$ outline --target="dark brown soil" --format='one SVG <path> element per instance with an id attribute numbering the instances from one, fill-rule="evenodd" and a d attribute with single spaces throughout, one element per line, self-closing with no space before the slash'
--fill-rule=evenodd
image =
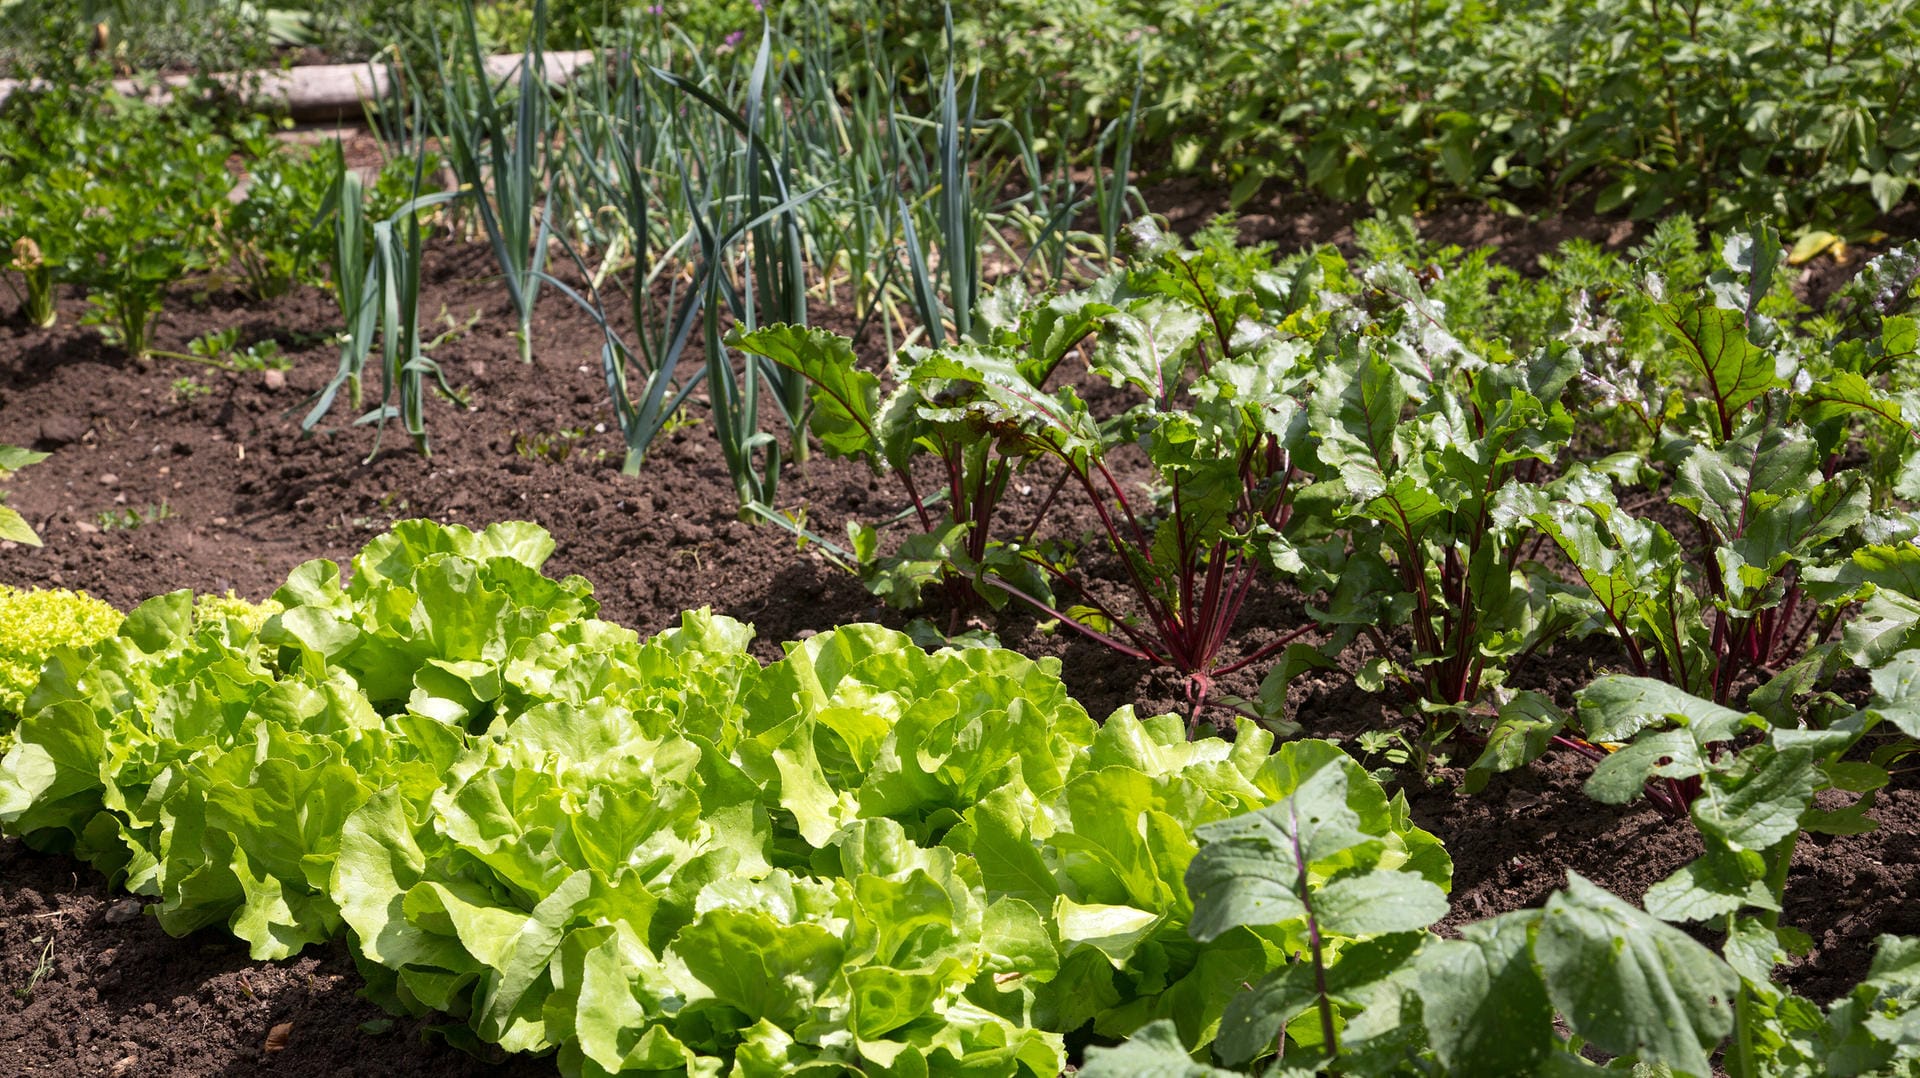
<path id="1" fill-rule="evenodd" d="M 156 328 L 157 347 L 176 350 L 204 331 L 238 324 L 245 342 L 273 336 L 296 363 L 280 385 L 262 373 L 229 374 L 166 360 L 142 368 L 101 344 L 70 299 L 53 331 L 29 331 L 16 313 L 0 309 L 0 440 L 54 451 L 10 485 L 10 500 L 46 538 L 44 549 L 0 548 L 0 581 L 84 589 L 123 607 L 182 586 L 265 598 L 300 561 L 347 557 L 393 520 L 421 516 L 476 526 L 500 519 L 534 519 L 559 542 L 549 572 L 582 574 L 596 585 L 605 616 L 649 633 L 670 625 L 684 607 L 706 605 L 757 625 L 761 658 L 777 657 L 780 642 L 856 619 L 903 623 L 850 579 L 773 527 L 740 523 L 722 459 L 703 421 L 663 439 L 638 478 L 622 477 L 592 326 L 550 292 L 535 319 L 536 363 L 520 365 L 504 295 L 483 248 L 435 247 L 423 310 L 479 323 L 434 352 L 473 410 L 435 398 L 427 409 L 432 456 L 416 455 L 396 428 L 373 458 L 374 430 L 349 425 L 344 406 L 311 438 L 297 431 L 302 404 L 333 369 L 334 310 L 317 290 L 262 305 L 180 294 Z M 361 1027 L 385 1017 L 354 996 L 359 980 L 342 945 L 286 962 L 256 963 L 217 929 L 175 941 L 82 865 L 4 840 L 0 853 L 0 1073 L 24 1075 L 456 1075 L 552 1073 L 551 1063 L 476 1061 L 407 1020 L 372 1034 Z M 1586 765 L 1559 755 L 1465 797 L 1444 768 L 1436 786 L 1408 789 L 1418 822 L 1443 837 L 1456 862 L 1453 923 L 1536 904 L 1573 870 L 1632 900 L 1699 851 L 1691 830 L 1646 809 L 1599 806 L 1579 793 Z M 1920 793 L 1908 779 L 1881 797 L 1875 834 L 1804 843 L 1789 885 L 1787 919 L 1812 934 L 1816 947 L 1789 976 L 1800 989 L 1827 998 L 1863 974 L 1878 932 L 1919 933 Z M 1178 679 L 1120 660 L 1080 638 L 1043 633 L 1031 616 L 1011 615 L 995 626 L 1008 645 L 1061 658 L 1067 683 L 1096 716 L 1127 704 L 1146 714 L 1178 708 Z M 849 518 L 882 519 L 902 508 L 897 490 L 855 465 L 818 459 L 784 474 L 779 503 L 807 510 L 809 527 L 832 537 Z M 1335 673 L 1296 682 L 1290 700 L 1307 734 L 1345 737 L 1392 721 L 1393 710 Z M 1546 654 L 1515 677 L 1563 699 L 1617 659 L 1592 642 Z M 1306 622 L 1299 598 L 1276 589 L 1257 594 L 1242 617 L 1248 647 Z M 1346 223 L 1317 209 L 1283 219 L 1276 211 L 1269 231 L 1285 245 L 1327 237 Z M 1024 519 L 1047 485 L 1036 480 L 1008 509 Z M 1251 672 L 1228 679 L 1220 691 L 1251 695 L 1257 679 Z M 1587 221 L 1559 227 L 1603 236 L 1616 225 Z M 285 1022 L 284 1048 L 269 1052 L 269 1036 Z M 541 439 L 569 448 L 542 454 L 529 448 Z M 1060 525 L 1068 535 L 1090 525 L 1069 515 Z"/>

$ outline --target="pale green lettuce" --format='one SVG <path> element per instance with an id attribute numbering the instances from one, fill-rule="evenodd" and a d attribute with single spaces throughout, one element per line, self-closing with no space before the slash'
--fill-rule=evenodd
<path id="1" fill-rule="evenodd" d="M 1097 726 L 1060 683 L 1057 663 L 990 648 L 923 650 L 900 632 L 859 624 L 816 635 L 764 667 L 749 654 L 750 627 L 701 610 L 650 640 L 600 620 L 586 582 L 541 575 L 552 541 L 530 524 L 468 530 L 406 521 L 341 568 L 318 560 L 293 571 L 268 618 L 195 619 L 187 592 L 143 604 L 110 641 L 55 655 L 0 769 L 0 822 L 39 846 L 70 849 L 154 897 L 162 924 L 176 933 L 223 921 L 265 958 L 346 932 L 374 996 L 392 1007 L 448 1013 L 476 1039 L 514 1051 L 555 1052 L 565 1073 L 1055 1075 L 1065 1065 L 1064 1035 L 1086 1024 L 1110 1036 L 1171 1016 L 1192 1039 L 1211 1038 L 1232 990 L 1284 965 L 1297 940 L 1247 927 L 1196 940 L 1184 880 L 1197 851 L 1195 831 L 1286 798 L 1312 770 L 1361 771 L 1333 746 L 1306 742 L 1274 752 L 1271 736 L 1248 725 L 1234 739 L 1189 742 L 1177 718 L 1137 719 L 1126 709 Z M 1349 808 L 1380 834 L 1379 861 L 1446 885 L 1445 854 L 1371 783 L 1353 782 Z"/>

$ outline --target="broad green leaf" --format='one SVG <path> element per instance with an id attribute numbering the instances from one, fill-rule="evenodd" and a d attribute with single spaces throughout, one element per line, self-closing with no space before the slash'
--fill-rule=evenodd
<path id="1" fill-rule="evenodd" d="M 1199 835 L 1204 844 L 1187 873 L 1195 907 L 1190 932 L 1204 942 L 1234 927 L 1282 924 L 1308 916 L 1310 900 L 1325 932 L 1358 937 L 1423 928 L 1445 914 L 1445 894 L 1438 886 L 1413 874 L 1374 869 L 1385 843 L 1360 830 L 1361 819 L 1346 803 L 1348 776 L 1341 767 L 1322 767 L 1283 802 L 1247 815 L 1201 827 Z M 1303 893 L 1314 867 L 1338 858 L 1357 867 L 1309 893 Z"/>
<path id="2" fill-rule="evenodd" d="M 7 473 L 18 472 L 24 468 L 41 462 L 49 458 L 51 454 L 8 444 L 0 443 L 0 478 L 5 478 Z"/>
<path id="3" fill-rule="evenodd" d="M 1029 832 L 1029 793 L 1011 783 L 996 790 L 965 814 L 965 832 L 960 827 L 949 833 L 948 842 L 975 858 L 987 887 L 995 893 L 1028 902 L 1038 908 L 1050 908 L 1055 898 L 1061 895 L 1061 889 Z"/>
<path id="4" fill-rule="evenodd" d="M 1660 680 L 1623 675 L 1609 675 L 1596 680 L 1577 694 L 1580 722 L 1591 739 L 1599 741 L 1625 741 L 1643 729 L 1670 721 L 1683 722 L 1701 743 L 1729 739 L 1746 719 L 1742 713 L 1693 695 Z"/>
<path id="5" fill-rule="evenodd" d="M 1552 1000 L 1573 1031 L 1604 1050 L 1704 1078 L 1712 1071 L 1707 1053 L 1732 1031 L 1732 1002 L 1739 983 L 1736 976 L 1717 956 L 1686 935 L 1611 895 L 1571 872 L 1566 889 L 1550 898 L 1541 916 L 1533 949 Z"/>
<path id="6" fill-rule="evenodd" d="M 1097 331 L 1107 318 L 1119 310 L 1111 301 L 1121 279 L 1116 275 L 1103 279 L 1092 287 L 1055 296 L 1043 303 L 1026 307 L 1019 316 L 1019 335 L 1027 341 L 1027 357 L 1023 363 L 1024 372 L 1032 383 L 1042 385 L 1068 352 L 1091 333 Z"/>
<path id="7" fill-rule="evenodd" d="M 1891 423 L 1908 435 L 1914 434 L 1914 425 L 1899 400 L 1875 387 L 1859 374 L 1851 371 L 1838 371 L 1820 379 L 1798 396 L 1808 425 L 1817 427 L 1841 418 L 1857 415 L 1868 415 Z"/>
<path id="8" fill-rule="evenodd" d="M 889 459 L 877 436 L 879 381 L 872 373 L 860 369 L 850 340 L 821 329 L 776 323 L 745 334 L 736 329 L 726 337 L 726 343 L 738 350 L 767 358 L 805 378 L 812 384 L 813 415 L 812 429 L 830 455 L 842 456 L 868 455 L 875 466 Z"/>
<path id="9" fill-rule="evenodd" d="M 1920 738 L 1920 650 L 1907 650 L 1895 655 L 1885 664 L 1871 671 L 1870 679 L 1876 696 L 1870 710 L 1911 737 Z"/>
<path id="10" fill-rule="evenodd" d="M 1399 376 L 1387 360 L 1372 352 L 1342 355 L 1343 362 L 1334 370 L 1351 372 L 1343 382 L 1336 375 L 1322 380 L 1309 408 L 1310 425 L 1322 440 L 1316 450 L 1321 462 L 1339 475 L 1354 503 L 1368 502 L 1386 492 L 1389 473 L 1397 467 L 1394 441 L 1408 397 Z"/>
<path id="11" fill-rule="evenodd" d="M 155 655 L 171 651 L 180 646 L 193 635 L 193 597 L 190 591 L 181 590 L 147 600 L 130 612 L 121 627 L 120 635 L 148 654 Z"/>
<path id="12" fill-rule="evenodd" d="M 1319 987 L 1311 962 L 1294 962 L 1271 974 L 1249 990 L 1235 993 L 1222 1019 L 1215 1053 L 1222 1062 L 1242 1066 L 1273 1050 L 1278 1035 L 1289 1022 L 1317 1004 Z M 1342 946 L 1329 952 L 1329 967 L 1325 972 L 1326 991 L 1334 1000 L 1343 1000 L 1402 969 L 1418 950 L 1433 943 L 1423 943 L 1424 932 L 1404 932 Z"/>
<path id="13" fill-rule="evenodd" d="M 1689 306 L 1667 303 L 1654 306 L 1654 313 L 1681 347 L 1681 354 L 1703 379 L 1705 390 L 1720 419 L 1724 433 L 1731 431 L 1743 409 L 1779 383 L 1772 355 L 1749 340 L 1747 312 L 1703 304 Z"/>
<path id="14" fill-rule="evenodd" d="M 917 411 L 928 422 L 978 424 L 1002 439 L 1013 438 L 1073 459 L 1098 448 L 1101 438 L 1090 415 L 1070 386 L 1052 394 L 1031 383 L 1022 369 L 1018 354 L 1003 348 L 963 344 L 935 351 L 914 364 L 907 375 L 926 401 Z"/>
<path id="15" fill-rule="evenodd" d="M 1841 650 L 1857 666 L 1871 670 L 1886 664 L 1898 654 L 1920 645 L 1920 599 L 1899 591 L 1883 590 L 1870 596 L 1847 622 L 1841 633 Z"/>
<path id="16" fill-rule="evenodd" d="M 1162 918 L 1153 912 L 1122 905 L 1080 904 L 1060 895 L 1054 902 L 1053 917 L 1067 953 L 1080 948 L 1089 948 L 1099 951 L 1116 969 L 1124 968 L 1140 944 L 1151 936 Z"/>
<path id="17" fill-rule="evenodd" d="M 1789 495 L 1806 491 L 1814 485 L 1818 450 L 1810 438 L 1797 429 L 1764 423 L 1715 448 L 1696 447 L 1680 461 L 1674 481 L 1672 500 L 1709 523 L 1723 544 L 1745 535 L 1757 514 Z"/>
<path id="18" fill-rule="evenodd" d="M 1132 304 L 1108 317 L 1089 365 L 1093 372 L 1109 378 L 1114 386 L 1130 385 L 1155 402 L 1167 402 L 1182 379 L 1184 367 L 1206 323 L 1204 314 L 1184 303 L 1165 299 L 1153 299 Z"/>
<path id="19" fill-rule="evenodd" d="M 38 547 L 42 545 L 42 540 L 19 512 L 4 505 L 0 505 L 0 540 L 12 542 L 31 547 Z"/>
<path id="20" fill-rule="evenodd" d="M 1710 846 L 1706 853 L 1648 889 L 1642 900 L 1648 913 L 1668 921 L 1705 921 L 1745 909 L 1778 910 L 1779 904 L 1765 884 L 1765 867 L 1758 854 Z"/>
<path id="21" fill-rule="evenodd" d="M 764 913 L 727 909 L 710 912 L 681 931 L 669 953 L 669 961 L 682 965 L 690 977 L 687 989 L 735 1008 L 754 1020 L 765 1018 L 789 1030 L 806 1017 L 816 998 L 841 969 L 845 954 L 843 942 L 823 926 L 805 923 L 783 925 Z"/>
<path id="22" fill-rule="evenodd" d="M 1178 1031 L 1170 1020 L 1150 1024 L 1137 1032 L 1122 1045 L 1112 1048 L 1093 1046 L 1088 1048 L 1085 1063 L 1076 1073 L 1085 1078 L 1234 1078 L 1242 1072 L 1223 1069 L 1195 1061 L 1182 1044 Z"/>
<path id="23" fill-rule="evenodd" d="M 1466 926 L 1458 940 L 1432 940 L 1420 952 L 1416 965 L 1427 1035 L 1439 1060 L 1454 1072 L 1492 1075 L 1534 1075 L 1547 1055 L 1557 1048 L 1552 1026 L 1553 1008 L 1531 953 L 1532 933 L 1541 916 L 1533 911 L 1520 911 Z"/>
<path id="24" fill-rule="evenodd" d="M 1468 783 L 1484 783 L 1486 774 L 1506 772 L 1523 766 L 1542 756 L 1551 743 L 1551 738 L 1566 726 L 1567 716 L 1544 695 L 1524 690 L 1501 707 L 1492 729 L 1486 734 L 1486 747 L 1469 769 Z"/>
<path id="25" fill-rule="evenodd" d="M 1819 778 L 1811 751 L 1800 748 L 1775 748 L 1771 743 L 1748 748 L 1729 769 L 1709 774 L 1692 806 L 1692 817 L 1703 833 L 1717 838 L 1736 850 L 1764 851 L 1800 829 L 1800 816 L 1810 804 Z"/>

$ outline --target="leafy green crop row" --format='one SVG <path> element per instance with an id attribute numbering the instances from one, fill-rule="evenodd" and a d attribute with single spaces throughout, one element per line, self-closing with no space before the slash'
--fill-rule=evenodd
<path id="1" fill-rule="evenodd" d="M 57 288 L 76 286 L 89 300 L 88 321 L 130 354 L 144 359 L 153 352 L 148 329 L 172 288 L 196 273 L 227 280 L 255 298 L 275 298 L 296 284 L 322 282 L 326 233 L 318 221 L 335 165 L 326 152 L 303 156 L 280 147 L 262 121 L 230 123 L 183 105 L 163 108 L 81 86 L 15 93 L 0 110 L 0 242 L 12 257 L 0 271 L 35 325 L 53 325 Z M 228 157 L 236 153 L 246 162 L 250 177 L 244 197 L 232 202 Z"/>
<path id="2" fill-rule="evenodd" d="M 1857 230 L 1905 198 L 1920 148 L 1920 106 L 1913 80 L 1920 12 L 1909 0 L 1856 0 L 1832 5 L 1660 1 L 1626 4 L 1315 1 L 1279 9 L 1251 0 L 1196 6 L 1160 0 L 990 0 L 954 6 L 955 32 L 969 71 L 983 72 L 986 112 L 1069 138 L 1127 114 L 1137 86 L 1143 90 L 1143 135 L 1160 161 L 1222 177 L 1244 195 L 1265 180 L 1281 180 L 1348 201 L 1406 210 L 1452 196 L 1553 204 L 1592 191 L 1602 212 L 1624 207 L 1639 217 L 1681 207 L 1720 221 L 1756 211 L 1814 227 Z M 854 0 L 647 4 L 632 0 L 554 0 L 550 23 L 557 48 L 606 42 L 628 28 L 676 27 L 703 49 L 731 47 L 755 29 L 764 8 L 796 30 L 833 37 L 848 56 L 867 32 L 885 35 L 886 62 L 837 74 L 847 85 L 884 81 L 895 69 L 935 85 L 943 32 L 940 7 Z M 145 14 L 106 14 L 139 45 L 182 20 L 175 7 L 224 12 L 228 52 L 247 38 L 323 43 L 358 58 L 395 42 L 422 55 L 428 33 L 454 31 L 452 12 L 421 3 L 297 5 L 263 20 L 238 5 L 199 1 Z M 482 4 L 478 27 L 490 42 L 519 41 L 535 24 L 532 1 Z M 49 22 L 79 34 L 77 11 Z"/>
<path id="3" fill-rule="evenodd" d="M 1342 200 L 1407 210 L 1452 196 L 1559 205 L 1592 190 L 1602 213 L 1624 208 L 1637 217 L 1685 208 L 1719 222 L 1758 212 L 1799 225 L 1857 230 L 1905 198 L 1920 148 L 1920 109 L 1914 72 L 1920 40 L 1920 9 L 1909 0 L 1856 0 L 1835 4 L 1773 4 L 1736 0 L 1659 0 L 1628 4 L 1322 0 L 1279 7 L 1253 0 L 1195 5 L 1153 0 L 993 0 L 953 8 L 963 50 L 987 76 L 986 94 L 1002 114 L 1016 115 L 1036 102 L 1074 117 L 1111 119 L 1125 112 L 1139 72 L 1145 73 L 1145 141 L 1167 151 L 1175 167 L 1221 176 L 1246 195 L 1263 180 L 1279 180 Z M 938 8 L 893 4 L 877 14 L 906 57 L 938 45 Z"/>
<path id="4" fill-rule="evenodd" d="M 780 1074 L 808 1064 L 889 1072 L 1054 1075 L 1065 1062 L 1061 1035 L 1090 1021 L 1111 1037 L 1163 1016 L 1204 1037 L 1218 1022 L 1227 987 L 1279 968 L 1285 954 L 1247 933 L 1197 945 L 1183 885 L 1196 828 L 1276 801 L 1334 760 L 1354 784 L 1349 799 L 1397 856 L 1441 888 L 1451 873 L 1444 851 L 1330 745 L 1307 743 L 1272 751 L 1272 737 L 1247 726 L 1234 742 L 1189 742 L 1178 720 L 1117 714 L 1099 727 L 1066 694 L 1051 665 L 992 648 L 925 653 L 888 629 L 854 625 L 811 638 L 764 668 L 747 655 L 748 628 L 701 612 L 650 641 L 596 618 L 585 581 L 539 575 L 552 541 L 532 525 L 497 525 L 481 533 L 408 521 L 361 552 L 346 583 L 330 561 L 294 571 L 265 619 L 200 614 L 188 592 L 151 599 L 101 644 L 54 651 L 0 770 L 0 821 L 38 848 L 70 850 L 145 895 L 174 933 L 223 922 L 266 958 L 348 931 L 371 981 L 390 1004 L 449 1010 L 480 1038 L 517 1050 L 557 1050 L 569 1074 L 651 1070 Z"/>
<path id="5" fill-rule="evenodd" d="M 1012 597 L 1120 652 L 1184 675 L 1196 719 L 1216 677 L 1288 647 L 1258 700 L 1226 704 L 1278 722 L 1287 678 L 1364 640 L 1361 687 L 1396 691 L 1434 737 L 1508 702 L 1508 673 L 1560 637 L 1613 635 L 1634 671 L 1722 701 L 1760 674 L 1800 691 L 1834 676 L 1828 639 L 1850 606 L 1900 582 L 1838 567 L 1850 557 L 1884 557 L 1914 526 L 1895 506 L 1920 466 L 1913 390 L 1915 258 L 1903 250 L 1877 262 L 1825 317 L 1795 326 L 1772 232 L 1726 237 L 1711 273 L 1687 225 L 1662 226 L 1635 267 L 1572 247 L 1551 279 L 1500 286 L 1478 258 L 1409 265 L 1390 234 L 1368 237 L 1381 259 L 1358 267 L 1327 251 L 1274 262 L 1213 235 L 1186 249 L 1142 224 L 1129 269 L 1078 291 L 1032 299 L 1010 287 L 982 306 L 971 341 L 902 352 L 889 395 L 842 339 L 778 325 L 736 337 L 736 345 L 800 372 L 815 385 L 814 429 L 829 453 L 856 456 L 897 479 L 921 531 L 884 556 L 864 524 L 839 556 L 880 595 L 909 607 L 937 580 L 956 611 L 975 593 L 996 607 Z M 1233 655 L 1236 611 L 1262 566 L 1308 593 L 1312 621 Z M 1041 529 L 1052 508 L 1076 498 L 1092 509 L 1133 601 L 1122 605 L 1072 571 L 1078 553 Z M 998 500 L 1015 474 L 1050 492 L 1030 519 L 1003 520 Z M 1156 477 L 1146 500 L 1117 479 L 1110 463 L 1142 450 Z M 1096 414 L 1075 388 L 1096 378 L 1123 392 Z M 1689 518 L 1679 540 L 1650 516 Z M 1574 572 L 1546 566 L 1553 544 Z"/>

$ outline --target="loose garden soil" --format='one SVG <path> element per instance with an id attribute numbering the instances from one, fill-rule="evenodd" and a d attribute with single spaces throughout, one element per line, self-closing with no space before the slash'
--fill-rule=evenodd
<path id="1" fill-rule="evenodd" d="M 16 313 L 0 309 L 0 440 L 54 451 L 10 485 L 10 500 L 46 538 L 44 549 L 0 548 L 0 582 L 83 589 L 123 607 L 180 587 L 266 598 L 297 563 L 321 557 L 344 560 L 394 520 L 417 516 L 474 526 L 525 518 L 549 528 L 559 546 L 547 570 L 589 578 L 608 618 L 648 634 L 671 625 L 684 608 L 705 606 L 756 625 L 760 658 L 777 658 L 780 643 L 857 620 L 905 621 L 778 528 L 740 523 L 722 458 L 703 422 L 661 440 L 638 478 L 622 477 L 593 326 L 550 291 L 535 318 L 535 364 L 520 364 L 504 294 L 484 248 L 443 243 L 431 250 L 423 312 L 479 321 L 433 353 L 472 410 L 434 399 L 428 411 L 432 456 L 420 457 L 394 428 L 373 457 L 375 431 L 349 425 L 344 407 L 310 438 L 297 430 L 303 404 L 334 368 L 334 307 L 315 289 L 261 305 L 224 293 L 177 295 L 155 331 L 158 348 L 181 349 L 194 335 L 236 324 L 246 342 L 272 335 L 295 362 L 285 375 L 219 372 L 166 360 L 137 366 L 79 324 L 80 304 L 66 301 L 57 328 L 32 331 Z M 429 1021 L 392 1020 L 355 995 L 360 981 L 343 943 L 263 964 L 217 928 L 176 940 L 84 865 L 0 838 L 0 1074 L 29 1076 L 410 1075 L 553 1074 L 551 1061 L 476 1058 L 448 1044 Z M 1561 754 L 1495 782 L 1479 797 L 1460 794 L 1453 769 L 1406 788 L 1417 822 L 1442 837 L 1456 862 L 1451 925 L 1538 903 L 1573 870 L 1631 900 L 1700 852 L 1691 828 L 1643 807 L 1600 806 L 1579 792 L 1588 765 Z M 1861 978 L 1879 933 L 1920 934 L 1920 786 L 1907 774 L 1879 798 L 1873 834 L 1803 842 L 1788 886 L 1786 917 L 1815 940 L 1787 977 L 1798 990 L 1825 1000 Z M 1007 646 L 1060 659 L 1066 682 L 1095 717 L 1127 704 L 1146 715 L 1179 707 L 1178 682 L 1013 614 L 994 625 Z M 817 458 L 783 476 L 779 499 L 823 535 L 839 535 L 847 519 L 881 520 L 902 508 L 894 487 L 858 465 Z M 1389 712 L 1339 673 L 1299 679 L 1289 701 L 1307 735 L 1345 737 L 1388 721 Z M 1604 219 L 1527 227 L 1462 217 L 1441 222 L 1465 241 L 1500 240 L 1517 266 L 1569 234 L 1620 244 L 1633 230 Z M 1514 673 L 1516 681 L 1562 699 L 1619 660 L 1603 640 L 1563 645 Z M 1283 207 L 1255 205 L 1252 232 L 1288 245 L 1337 235 L 1351 220 L 1329 209 Z M 1242 622 L 1250 646 L 1307 621 L 1299 596 L 1275 586 L 1250 603 Z M 1034 509 L 1048 482 L 1034 477 L 1008 510 Z M 1088 545 L 1088 572 L 1096 579 L 1113 569 Z M 190 375 L 210 392 L 184 397 L 173 385 Z M 1252 693 L 1255 677 L 1229 679 L 1222 692 Z M 1091 526 L 1071 516 L 1057 522 L 1068 537 Z M 851 319 L 830 311 L 816 321 L 840 329 Z M 1204 197 L 1176 219 L 1199 224 Z M 871 332 L 862 348 L 882 360 Z"/>

